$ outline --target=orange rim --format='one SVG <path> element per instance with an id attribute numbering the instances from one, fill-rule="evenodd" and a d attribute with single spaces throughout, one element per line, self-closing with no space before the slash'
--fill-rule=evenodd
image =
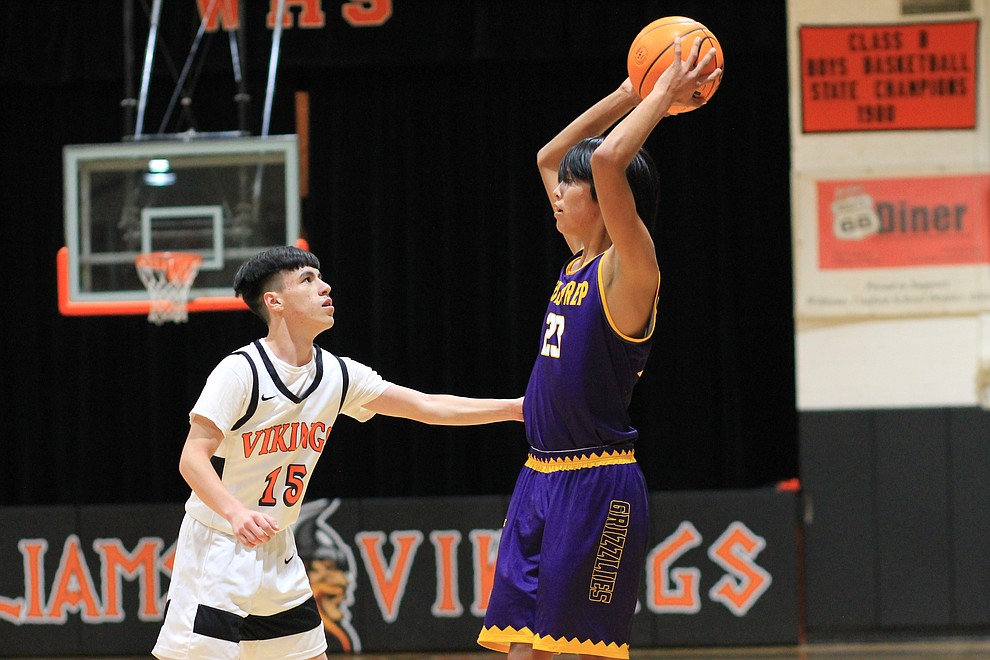
<path id="1" fill-rule="evenodd" d="M 149 300 L 117 301 L 74 301 L 70 299 L 69 272 L 70 272 L 68 247 L 62 246 L 57 253 L 57 293 L 58 307 L 61 314 L 67 316 L 107 316 L 130 315 L 146 315 L 150 312 L 151 304 Z M 187 303 L 188 312 L 244 311 L 248 309 L 244 301 L 234 295 L 227 297 L 215 297 L 193 298 Z M 296 247 L 309 250 L 308 241 L 300 237 L 295 243 Z"/>

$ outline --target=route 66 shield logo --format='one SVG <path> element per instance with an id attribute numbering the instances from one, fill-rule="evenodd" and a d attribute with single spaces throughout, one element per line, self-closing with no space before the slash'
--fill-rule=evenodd
<path id="1" fill-rule="evenodd" d="M 840 240 L 861 240 L 879 232 L 880 226 L 880 219 L 875 209 L 872 197 L 864 191 L 852 190 L 845 193 L 837 190 L 837 195 L 831 206 L 833 217 L 833 235 Z"/>

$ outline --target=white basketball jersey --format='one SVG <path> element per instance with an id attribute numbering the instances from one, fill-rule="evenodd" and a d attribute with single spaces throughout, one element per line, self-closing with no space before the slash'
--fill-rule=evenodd
<path id="1" fill-rule="evenodd" d="M 364 404 L 377 398 L 390 384 L 367 366 L 346 358 L 337 358 L 314 344 L 313 360 L 301 367 L 287 364 L 274 356 L 263 340 L 257 340 L 223 359 L 209 376 L 203 391 L 190 413 L 206 417 L 224 431 L 224 437 L 214 457 L 223 459 L 220 474 L 224 486 L 248 508 L 268 514 L 277 520 L 280 529 L 286 529 L 296 521 L 314 468 L 327 443 L 338 411 L 363 422 L 375 414 L 363 408 Z M 220 514 L 212 510 L 193 492 L 186 504 L 186 512 L 202 523 L 227 533 L 232 533 L 230 525 Z"/>

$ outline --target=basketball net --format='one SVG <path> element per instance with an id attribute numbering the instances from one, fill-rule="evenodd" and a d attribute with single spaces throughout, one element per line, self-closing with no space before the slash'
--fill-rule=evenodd
<path id="1" fill-rule="evenodd" d="M 203 260 L 202 255 L 191 253 L 167 252 L 140 253 L 135 259 L 135 265 L 139 276 L 148 291 L 151 304 L 148 316 L 148 321 L 160 326 L 167 322 L 180 323 L 188 321 L 187 304 L 191 287 Z"/>

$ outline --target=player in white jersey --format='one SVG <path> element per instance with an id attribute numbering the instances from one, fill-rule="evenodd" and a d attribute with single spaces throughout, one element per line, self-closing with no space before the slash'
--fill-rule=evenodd
<path id="1" fill-rule="evenodd" d="M 316 336 L 334 325 L 330 286 L 322 280 L 317 257 L 293 246 L 264 251 L 241 266 L 234 279 L 234 290 L 268 326 L 268 335 L 224 358 L 215 368 L 190 413 L 190 428 L 180 459 L 180 472 L 191 488 L 177 543 L 165 619 L 153 655 L 163 659 L 213 659 L 256 658 L 295 660 L 327 658 L 324 630 L 302 561 L 297 555 L 290 525 L 297 519 L 310 477 L 339 413 L 365 422 L 377 413 L 439 425 L 463 425 L 522 420 L 522 399 L 481 399 L 424 393 L 387 382 L 372 369 L 350 359 L 336 357 L 312 343 Z"/>

